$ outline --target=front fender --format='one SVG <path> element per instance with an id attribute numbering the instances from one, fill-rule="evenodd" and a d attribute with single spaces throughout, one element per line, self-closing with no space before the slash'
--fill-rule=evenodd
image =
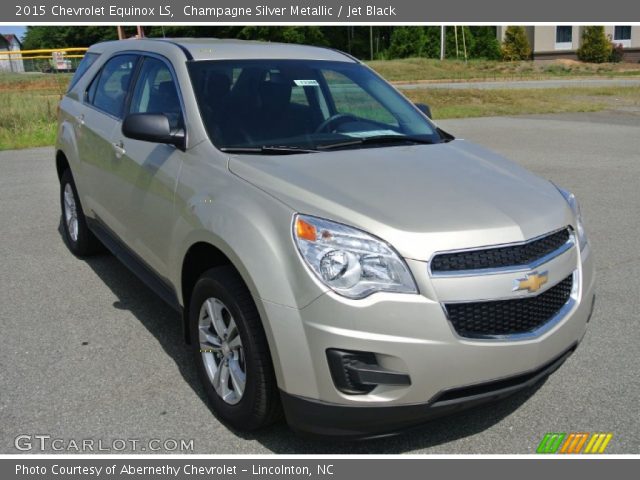
<path id="1" fill-rule="evenodd" d="M 290 378 L 299 378 L 312 370 L 312 360 L 308 352 L 304 326 L 297 316 L 268 316 L 269 306 L 276 304 L 294 312 L 305 307 L 327 291 L 307 270 L 298 254 L 292 235 L 293 210 L 271 196 L 229 172 L 224 164 L 190 157 L 183 163 L 175 199 L 177 219 L 174 231 L 174 254 L 170 261 L 173 282 L 181 304 L 185 301 L 182 294 L 182 263 L 187 253 L 194 244 L 202 242 L 212 245 L 226 255 L 245 281 L 258 308 L 269 345 L 279 386 L 288 391 L 294 389 Z M 293 370 L 300 375 L 289 375 Z"/>

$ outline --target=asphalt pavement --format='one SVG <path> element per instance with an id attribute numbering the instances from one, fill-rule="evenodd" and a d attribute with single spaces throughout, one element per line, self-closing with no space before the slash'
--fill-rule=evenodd
<path id="1" fill-rule="evenodd" d="M 63 243 L 59 230 L 58 188 L 52 148 L 0 152 L 0 453 L 21 453 L 14 446 L 16 436 L 42 434 L 63 440 L 56 445 L 67 448 L 88 438 L 115 449 L 117 439 L 138 439 L 137 449 L 151 439 L 193 440 L 193 452 L 210 454 L 317 453 L 533 453 L 545 432 L 613 432 L 607 453 L 640 453 L 640 247 L 640 116 L 633 113 L 602 112 L 598 113 L 440 121 L 440 126 L 454 134 L 493 149 L 577 194 L 581 202 L 598 272 L 596 309 L 583 343 L 563 367 L 535 389 L 491 405 L 443 419 L 397 437 L 357 443 L 347 443 L 302 439 L 291 433 L 284 423 L 256 434 L 240 434 L 219 423 L 206 406 L 189 353 L 182 342 L 179 318 L 112 256 L 105 255 L 84 261 L 72 256 Z"/>

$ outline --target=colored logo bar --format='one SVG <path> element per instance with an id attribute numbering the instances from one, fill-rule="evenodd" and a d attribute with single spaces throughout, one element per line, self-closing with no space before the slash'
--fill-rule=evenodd
<path id="1" fill-rule="evenodd" d="M 600 454 L 604 453 L 613 436 L 613 433 L 600 433 L 574 432 L 569 434 L 563 433 L 546 433 L 536 450 L 536 453 L 543 454 L 553 454 L 557 453 L 564 454 Z"/>

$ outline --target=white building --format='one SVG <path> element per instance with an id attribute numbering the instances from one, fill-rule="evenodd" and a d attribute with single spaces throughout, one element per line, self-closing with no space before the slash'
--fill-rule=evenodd
<path id="1" fill-rule="evenodd" d="M 24 66 L 23 61 L 20 55 L 9 56 L 9 55 L 2 54 L 2 52 L 21 51 L 21 43 L 17 36 L 10 34 L 4 35 L 0 33 L 0 72 L 24 72 Z"/>
<path id="2" fill-rule="evenodd" d="M 573 59 L 577 59 L 577 51 L 581 43 L 584 26 L 560 25 L 546 25 L 542 26 L 526 26 L 525 30 L 532 50 L 533 59 L 538 60 Z M 609 25 L 604 27 L 606 34 L 612 43 L 623 46 L 623 61 L 637 63 L 640 59 L 640 25 Z M 498 40 L 503 41 L 507 26 L 497 26 Z"/>

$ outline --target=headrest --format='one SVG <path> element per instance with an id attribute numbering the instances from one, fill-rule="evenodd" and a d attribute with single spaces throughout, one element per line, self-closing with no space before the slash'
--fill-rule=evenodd
<path id="1" fill-rule="evenodd" d="M 206 94 L 209 99 L 216 99 L 224 96 L 230 92 L 231 82 L 228 76 L 222 73 L 213 72 L 208 75 L 207 79 L 207 83 L 205 87 Z"/>
<path id="2" fill-rule="evenodd" d="M 261 82 L 258 88 L 258 93 L 260 97 L 262 108 L 271 111 L 284 109 L 289 105 L 292 91 L 292 85 L 290 81 L 287 81 L 281 78 L 275 78 L 272 76 L 271 80 Z"/>

